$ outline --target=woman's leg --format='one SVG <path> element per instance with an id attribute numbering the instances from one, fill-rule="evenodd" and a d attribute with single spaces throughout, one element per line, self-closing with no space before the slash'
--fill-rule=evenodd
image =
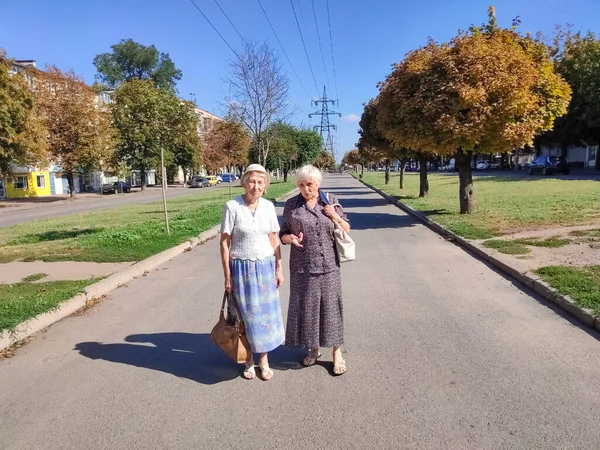
<path id="1" fill-rule="evenodd" d="M 273 371 L 272 370 L 269 366 L 268 357 L 268 353 L 264 352 L 266 353 L 261 353 L 260 358 L 259 366 L 261 370 L 261 376 L 263 380 L 267 381 L 271 379 L 273 375 Z"/>

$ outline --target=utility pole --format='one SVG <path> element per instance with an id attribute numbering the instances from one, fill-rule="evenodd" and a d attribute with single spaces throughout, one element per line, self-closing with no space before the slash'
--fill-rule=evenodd
<path id="1" fill-rule="evenodd" d="M 168 214 L 166 198 L 166 191 L 167 187 L 166 178 L 166 169 L 164 159 L 164 149 L 161 145 L 161 158 L 162 190 L 163 204 L 165 220 L 166 232 L 170 235 L 169 221 Z"/>
<path id="2" fill-rule="evenodd" d="M 324 141 L 324 149 L 332 155 L 335 161 L 335 152 L 333 142 L 332 130 L 337 130 L 337 125 L 330 123 L 329 116 L 334 115 L 341 117 L 340 113 L 329 109 L 329 103 L 332 106 L 339 106 L 339 102 L 336 100 L 329 99 L 326 94 L 326 88 L 324 85 L 323 96 L 321 99 L 311 102 L 312 106 L 317 106 L 321 105 L 321 110 L 308 115 L 310 118 L 314 116 L 321 116 L 321 121 L 320 125 L 315 125 L 312 129 L 320 131 L 321 138 L 323 141 L 324 133 L 327 132 L 326 138 Z"/>

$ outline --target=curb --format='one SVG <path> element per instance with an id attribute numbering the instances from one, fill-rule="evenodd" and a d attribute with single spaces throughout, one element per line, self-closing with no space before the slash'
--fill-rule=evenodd
<path id="1" fill-rule="evenodd" d="M 486 252 L 477 246 L 431 220 L 422 213 L 412 208 L 359 178 L 353 177 L 360 182 L 386 199 L 391 203 L 408 214 L 416 218 L 430 229 L 474 255 L 488 263 L 510 278 L 515 280 L 529 289 L 576 318 L 592 329 L 600 331 L 600 316 L 596 316 L 593 310 L 581 307 L 570 297 L 561 294 L 538 277 L 521 272 Z"/>
<path id="2" fill-rule="evenodd" d="M 195 237 L 191 238 L 187 241 L 136 263 L 129 267 L 85 288 L 82 292 L 67 300 L 52 310 L 22 322 L 14 328 L 0 333 L 0 351 L 5 349 L 74 313 L 85 306 L 87 302 L 101 297 L 113 290 L 165 263 L 184 253 L 213 239 L 219 235 L 220 225 L 217 225 Z M 297 188 L 276 199 L 276 202 L 280 202 L 298 193 Z"/>

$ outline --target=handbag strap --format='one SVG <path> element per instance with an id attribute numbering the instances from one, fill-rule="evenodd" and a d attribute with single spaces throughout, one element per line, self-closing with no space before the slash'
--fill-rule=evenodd
<path id="1" fill-rule="evenodd" d="M 224 314 L 225 312 L 225 306 L 227 302 L 231 303 L 234 307 L 237 313 L 238 319 L 242 321 L 242 317 L 241 312 L 233 294 L 229 294 L 226 290 L 223 295 L 223 299 L 221 309 L 221 313 Z"/>

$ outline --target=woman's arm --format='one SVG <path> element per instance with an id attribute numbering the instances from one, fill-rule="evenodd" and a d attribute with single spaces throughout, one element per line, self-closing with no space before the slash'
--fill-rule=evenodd
<path id="1" fill-rule="evenodd" d="M 293 244 L 297 247 L 302 248 L 301 243 L 303 239 L 303 234 L 301 231 L 298 236 L 291 234 L 291 227 L 290 220 L 292 209 L 287 203 L 284 208 L 283 217 L 283 222 L 279 234 L 280 239 L 282 244 L 287 245 Z"/>
<path id="2" fill-rule="evenodd" d="M 280 243 L 278 237 L 278 233 L 274 232 L 269 234 L 269 239 L 274 251 L 276 263 L 276 274 L 277 286 L 278 288 L 282 285 L 284 281 L 282 265 L 281 256 L 281 250 Z"/>
<path id="3" fill-rule="evenodd" d="M 224 284 L 225 290 L 230 294 L 232 290 L 231 281 L 231 274 L 229 264 L 229 251 L 231 240 L 231 236 L 226 233 L 222 233 L 220 241 L 220 248 L 221 260 L 223 269 L 224 277 Z"/>

